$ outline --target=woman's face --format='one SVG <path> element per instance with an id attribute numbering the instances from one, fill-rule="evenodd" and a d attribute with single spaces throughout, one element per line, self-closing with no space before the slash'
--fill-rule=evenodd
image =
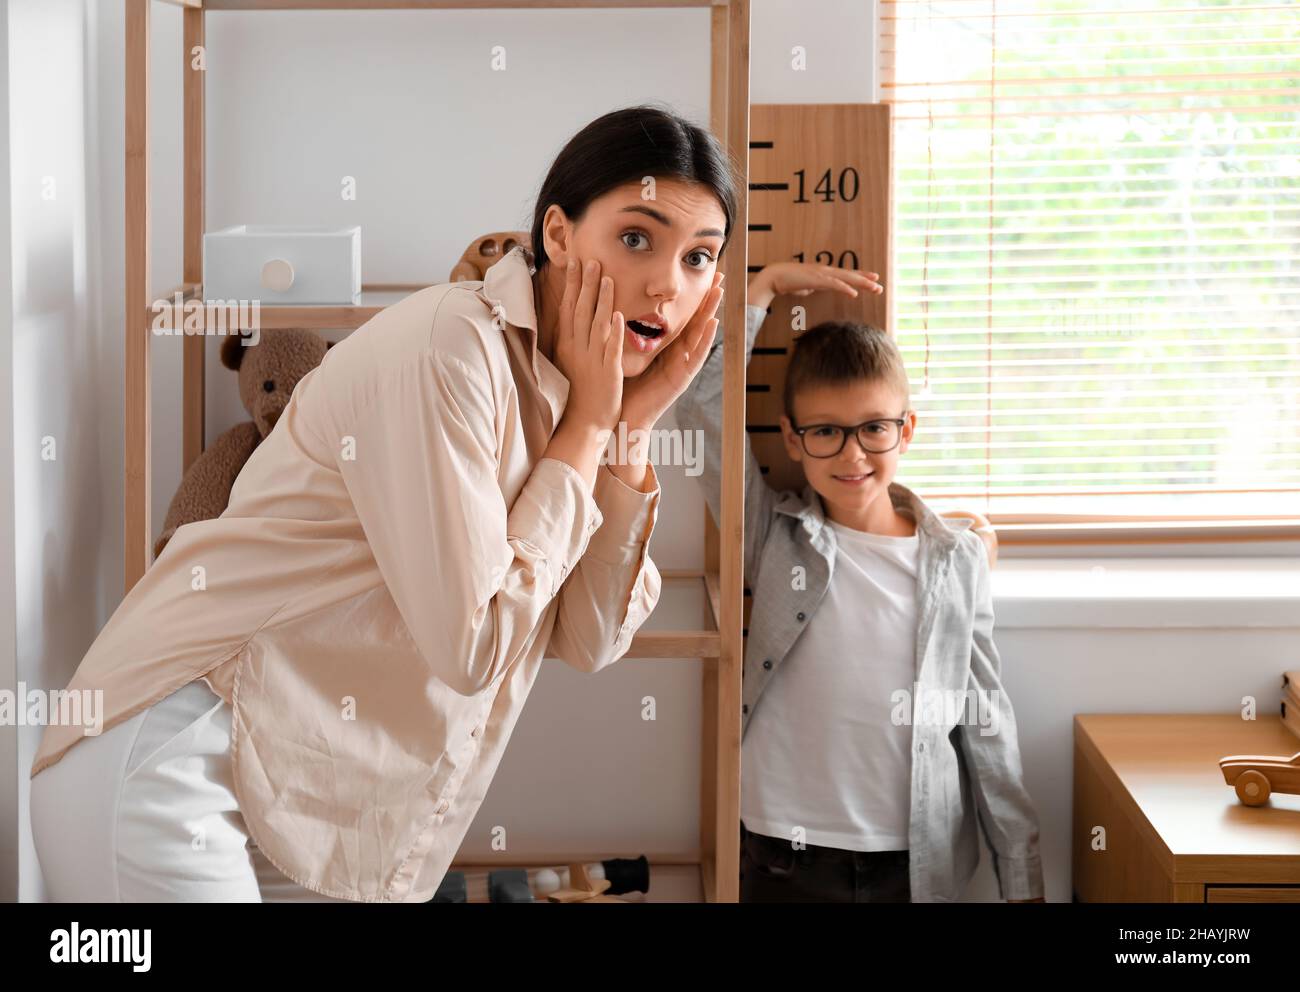
<path id="1" fill-rule="evenodd" d="M 578 223 L 569 223 L 558 206 L 552 205 L 543 226 L 548 256 L 560 276 L 571 255 L 583 263 L 593 258 L 601 264 L 601 275 L 613 279 L 614 294 L 613 309 L 623 315 L 627 324 L 623 345 L 623 376 L 638 377 L 684 329 L 712 285 L 722 244 L 726 216 L 714 193 L 706 186 L 673 179 L 655 179 L 653 184 L 630 183 L 613 189 L 592 201 Z M 633 330 L 640 319 L 659 322 L 664 329 L 651 337 Z"/>

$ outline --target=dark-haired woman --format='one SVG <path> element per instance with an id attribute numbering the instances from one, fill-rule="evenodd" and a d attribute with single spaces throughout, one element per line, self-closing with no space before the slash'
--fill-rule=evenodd
<path id="1" fill-rule="evenodd" d="M 49 892 L 58 901 L 428 901 L 437 889 L 483 798 L 545 655 L 592 672 L 619 660 L 660 597 L 660 576 L 646 550 L 659 508 L 659 482 L 641 447 L 601 463 L 612 431 L 634 440 L 654 425 L 702 366 L 722 292 L 717 264 L 731 230 L 739 189 L 737 171 L 713 136 L 668 111 L 635 106 L 593 120 L 562 149 L 540 190 L 532 227 L 533 252 L 516 247 L 477 281 L 431 286 L 384 310 L 334 348 L 295 388 L 273 430 L 240 473 L 222 517 L 183 526 L 100 632 L 67 688 L 99 705 L 95 725 L 52 717 L 32 767 L 32 829 Z"/>

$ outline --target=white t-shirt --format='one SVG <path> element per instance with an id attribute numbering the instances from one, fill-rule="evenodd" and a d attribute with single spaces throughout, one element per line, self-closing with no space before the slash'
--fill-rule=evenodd
<path id="1" fill-rule="evenodd" d="M 855 530 L 828 520 L 838 540 L 832 578 L 821 604 L 771 679 L 751 717 L 743 743 L 741 815 L 747 830 L 789 840 L 801 826 L 808 844 L 858 851 L 907 850 L 911 795 L 911 725 L 891 722 L 897 690 L 906 690 L 910 702 L 915 680 L 917 537 L 889 537 Z"/>

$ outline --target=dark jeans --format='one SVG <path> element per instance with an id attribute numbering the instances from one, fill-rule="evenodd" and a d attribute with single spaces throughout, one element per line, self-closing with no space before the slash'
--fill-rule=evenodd
<path id="1" fill-rule="evenodd" d="M 795 849 L 789 840 L 753 833 L 741 824 L 740 902 L 910 902 L 909 855 L 907 850 L 870 852 L 859 852 L 809 844 L 802 850 Z"/>

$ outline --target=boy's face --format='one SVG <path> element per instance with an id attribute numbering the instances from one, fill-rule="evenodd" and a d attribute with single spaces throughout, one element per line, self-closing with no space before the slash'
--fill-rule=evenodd
<path id="1" fill-rule="evenodd" d="M 793 399 L 795 423 L 783 414 L 781 424 L 786 451 L 791 459 L 801 464 L 810 485 L 828 503 L 844 511 L 841 517 L 856 518 L 880 497 L 889 500 L 887 489 L 894 478 L 899 457 L 907 450 L 915 430 L 916 413 L 905 409 L 906 401 L 897 389 L 884 382 L 860 382 L 851 384 L 810 386 L 797 392 Z M 822 424 L 831 424 L 851 428 L 868 420 L 903 419 L 898 446 L 884 453 L 867 453 L 855 434 L 847 434 L 839 454 L 829 457 L 811 457 L 793 428 Z M 875 440 L 870 430 L 865 430 L 870 447 L 883 447 L 887 444 Z M 852 480 L 857 476 L 866 476 L 859 481 Z"/>

